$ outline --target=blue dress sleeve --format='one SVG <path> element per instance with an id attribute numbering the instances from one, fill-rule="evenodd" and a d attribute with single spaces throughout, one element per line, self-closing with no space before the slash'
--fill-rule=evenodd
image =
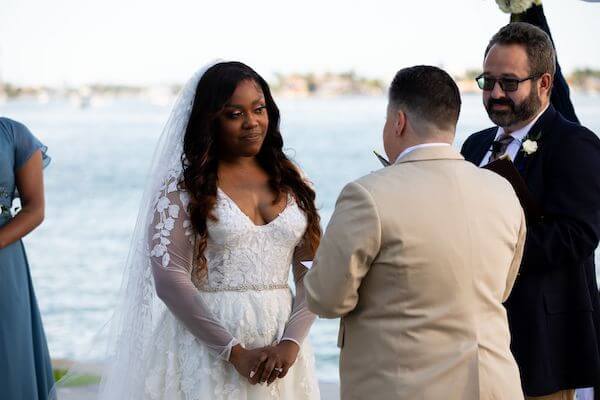
<path id="1" fill-rule="evenodd" d="M 14 167 L 15 171 L 20 169 L 31 157 L 39 148 L 41 150 L 43 159 L 43 167 L 45 168 L 49 164 L 51 159 L 47 154 L 47 147 L 40 142 L 31 132 L 26 126 L 21 123 L 12 120 L 12 126 L 15 154 L 15 160 Z"/>

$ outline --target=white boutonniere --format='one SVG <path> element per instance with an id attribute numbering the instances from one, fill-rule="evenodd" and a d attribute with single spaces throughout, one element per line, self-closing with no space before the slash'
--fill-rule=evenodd
<path id="1" fill-rule="evenodd" d="M 540 5 L 542 0 L 495 0 L 501 10 L 506 13 L 515 14 L 520 14 L 526 11 L 534 5 Z"/>
<path id="2" fill-rule="evenodd" d="M 537 141 L 529 139 L 528 139 L 523 142 L 522 147 L 523 151 L 528 155 L 530 155 L 534 153 L 538 150 L 538 145 Z"/>
<path id="3" fill-rule="evenodd" d="M 538 149 L 538 141 L 541 137 L 543 132 L 539 131 L 537 133 L 533 133 L 532 135 L 531 131 L 526 137 L 522 144 L 521 149 L 526 155 L 531 155 L 535 153 Z"/>

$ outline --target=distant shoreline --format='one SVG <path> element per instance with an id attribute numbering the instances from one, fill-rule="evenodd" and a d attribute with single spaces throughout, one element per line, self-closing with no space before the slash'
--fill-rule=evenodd
<path id="1" fill-rule="evenodd" d="M 160 106 L 167 106 L 172 105 L 176 98 L 176 94 L 171 93 L 158 96 L 151 91 L 142 90 L 138 92 L 126 92 L 117 94 L 113 93 L 89 93 L 81 94 L 75 91 L 62 93 L 48 93 L 44 91 L 23 93 L 13 97 L 4 97 L 0 96 L 0 105 L 5 104 L 21 102 L 28 102 L 41 104 L 60 103 L 69 103 L 77 108 L 86 108 L 99 106 L 109 104 L 115 101 L 124 100 L 133 100 Z M 315 99 L 320 100 L 354 98 L 381 98 L 386 96 L 385 92 L 377 93 L 358 93 L 346 92 L 338 93 L 318 92 L 314 93 L 274 92 L 276 99 L 293 100 Z M 600 90 L 591 91 L 572 89 L 571 94 L 577 96 L 586 96 L 595 97 L 600 96 Z M 480 95 L 482 91 L 466 86 L 458 85 L 462 96 Z"/>
<path id="2" fill-rule="evenodd" d="M 6 82 L 0 82 L 0 103 L 11 99 L 26 98 L 35 98 L 42 102 L 48 102 L 55 99 L 64 99 L 84 105 L 98 99 L 135 98 L 146 98 L 158 103 L 166 103 L 173 99 L 181 89 L 181 84 L 134 85 L 120 84 L 96 84 L 52 86 L 40 85 L 17 85 Z M 381 96 L 386 94 L 388 83 L 378 79 L 374 79 L 361 76 L 352 71 L 338 73 L 307 73 L 275 74 L 274 79 L 270 82 L 273 93 L 279 97 L 286 98 L 329 98 L 353 96 Z M 573 93 L 600 94 L 600 70 L 585 68 L 577 69 L 565 76 L 570 88 Z M 463 94 L 481 92 L 474 80 L 480 71 L 472 69 L 453 77 Z"/>

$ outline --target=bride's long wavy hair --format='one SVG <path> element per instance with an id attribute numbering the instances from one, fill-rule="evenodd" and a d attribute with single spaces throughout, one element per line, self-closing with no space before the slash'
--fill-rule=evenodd
<path id="1" fill-rule="evenodd" d="M 219 161 L 218 137 L 220 130 L 218 118 L 240 82 L 250 80 L 259 85 L 264 95 L 269 120 L 267 133 L 262 146 L 256 157 L 259 164 L 268 174 L 270 187 L 277 194 L 273 204 L 278 203 L 280 196 L 288 194 L 293 195 L 299 207 L 306 215 L 308 224 L 303 239 L 312 253 L 316 252 L 321 236 L 320 219 L 315 206 L 315 193 L 300 174 L 297 168 L 288 158 L 283 151 L 283 141 L 279 128 L 280 114 L 267 83 L 261 76 L 248 66 L 239 62 L 223 62 L 210 67 L 203 75 L 198 83 L 191 113 L 184 137 L 182 160 L 183 176 L 179 186 L 190 194 L 189 210 L 192 226 L 196 234 L 195 261 L 192 276 L 200 282 L 206 275 L 206 259 L 204 255 L 208 239 L 207 220 L 218 220 L 212 212 L 216 203 L 218 177 L 217 173 Z"/>

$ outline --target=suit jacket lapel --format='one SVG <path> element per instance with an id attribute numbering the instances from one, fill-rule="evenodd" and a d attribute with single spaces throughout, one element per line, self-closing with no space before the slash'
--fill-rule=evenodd
<path id="1" fill-rule="evenodd" d="M 497 128 L 489 128 L 482 136 L 482 140 L 476 145 L 477 147 L 469 158 L 469 161 L 473 162 L 475 165 L 479 166 L 487 152 L 491 147 L 497 132 Z"/>
<path id="2" fill-rule="evenodd" d="M 554 119 L 556 115 L 556 111 L 551 104 L 547 109 L 532 127 L 525 139 L 532 138 L 538 138 L 536 140 L 538 144 L 538 149 L 535 153 L 528 155 L 521 149 L 520 149 L 515 158 L 514 163 L 517 168 L 526 181 L 530 173 L 531 167 L 535 160 L 541 160 L 539 155 L 543 149 L 545 136 L 544 132 L 551 128 L 550 124 Z"/>
<path id="3" fill-rule="evenodd" d="M 527 155 L 520 149 L 515 158 L 514 163 L 518 170 L 519 170 L 532 194 L 541 202 L 544 190 L 543 185 L 544 181 L 543 154 L 549 150 L 548 148 L 553 122 L 557 115 L 556 110 L 550 105 L 544 113 L 532 127 L 526 139 L 536 140 L 538 144 L 538 148 L 535 153 Z"/>

